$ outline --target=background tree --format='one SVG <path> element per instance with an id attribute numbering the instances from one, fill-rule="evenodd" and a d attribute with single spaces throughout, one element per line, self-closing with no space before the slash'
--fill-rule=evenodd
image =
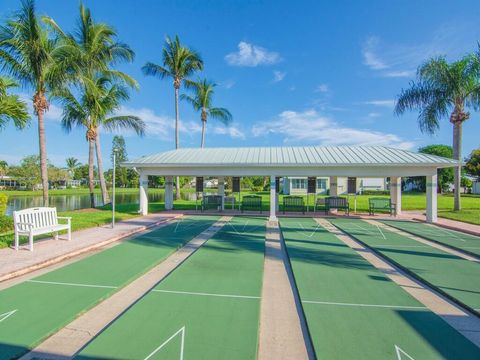
<path id="1" fill-rule="evenodd" d="M 29 118 L 27 107 L 27 104 L 17 95 L 10 94 L 6 91 L 19 85 L 9 78 L 0 76 L 0 130 L 7 125 L 8 121 L 12 121 L 14 125 L 17 129 L 23 129 L 28 124 Z"/>
<path id="2" fill-rule="evenodd" d="M 182 94 L 180 99 L 185 100 L 191 104 L 195 111 L 200 111 L 202 124 L 201 143 L 201 148 L 203 148 L 205 144 L 205 134 L 208 117 L 220 120 L 224 125 L 228 125 L 232 119 L 231 113 L 225 108 L 221 108 L 213 107 L 212 100 L 216 84 L 206 79 L 200 79 L 196 82 L 190 81 L 186 81 L 187 87 L 193 90 L 193 96 Z"/>
<path id="3" fill-rule="evenodd" d="M 3 160 L 0 160 L 0 176 L 6 176 L 9 167 L 7 162 Z"/>
<path id="4" fill-rule="evenodd" d="M 75 54 L 75 62 L 69 62 L 70 70 L 74 75 L 76 84 L 80 92 L 86 93 L 89 83 L 95 79 L 102 78 L 108 79 L 113 82 L 133 88 L 138 88 L 138 83 L 131 77 L 125 73 L 114 69 L 113 66 L 121 62 L 132 62 L 134 58 L 134 53 L 129 46 L 117 40 L 117 34 L 113 28 L 107 24 L 95 22 L 92 17 L 91 11 L 80 4 L 78 26 L 76 30 L 73 34 L 65 34 L 51 18 L 45 18 L 45 20 L 51 27 L 68 50 L 66 54 Z M 100 136 L 96 127 L 91 127 L 89 136 L 94 138 L 98 172 L 103 203 L 107 205 L 110 201 L 104 176 L 103 161 L 101 149 Z"/>
<path id="5" fill-rule="evenodd" d="M 465 169 L 467 173 L 468 174 L 475 177 L 480 180 L 480 149 L 474 149 L 466 160 Z"/>
<path id="6" fill-rule="evenodd" d="M 441 193 L 442 192 L 448 191 L 449 187 L 454 181 L 454 172 L 453 168 L 442 168 L 437 170 L 437 192 Z M 427 154 L 439 156 L 449 158 L 453 158 L 453 150 L 451 146 L 445 145 L 430 145 L 423 147 L 419 148 L 419 152 Z M 425 182 L 425 178 L 423 176 L 421 181 Z"/>
<path id="7" fill-rule="evenodd" d="M 69 173 L 72 178 L 76 170 L 75 169 L 80 165 L 79 160 L 73 157 L 70 157 L 66 159 L 66 166 Z"/>
<path id="8" fill-rule="evenodd" d="M 175 146 L 177 150 L 180 147 L 179 138 L 179 126 L 180 121 L 179 114 L 179 90 L 183 81 L 194 73 L 203 69 L 203 62 L 199 53 L 181 44 L 178 35 L 173 41 L 168 35 L 162 52 L 162 66 L 154 63 L 148 62 L 141 68 L 145 75 L 158 77 L 159 79 L 169 78 L 173 79 L 174 92 L 175 96 Z M 177 175 L 176 182 L 176 200 L 181 199 L 180 190 L 180 180 Z"/>
<path id="9" fill-rule="evenodd" d="M 112 145 L 111 160 L 113 165 L 113 155 L 115 150 L 116 162 L 115 160 L 116 165 L 115 174 L 116 177 L 115 182 L 117 186 L 122 187 L 127 187 L 128 183 L 127 169 L 119 165 L 123 162 L 127 161 L 128 159 L 126 148 L 125 140 L 123 136 L 115 135 L 112 141 Z"/>
<path id="10" fill-rule="evenodd" d="M 16 177 L 21 184 L 32 190 L 35 190 L 37 186 L 41 181 L 40 161 L 40 157 L 37 155 L 30 155 L 23 158 L 19 166 L 12 167 L 10 172 L 12 176 Z"/>
<path id="11" fill-rule="evenodd" d="M 409 89 L 403 89 L 398 99 L 395 109 L 396 114 L 402 114 L 408 110 L 419 110 L 418 122 L 422 131 L 432 134 L 439 130 L 439 123 L 442 118 L 448 118 L 453 126 L 453 158 L 460 161 L 462 157 L 461 153 L 462 143 L 462 125 L 470 117 L 470 113 L 466 111 L 466 107 L 477 111 L 480 105 L 480 60 L 478 56 L 468 55 L 458 61 L 448 63 L 444 57 L 431 59 L 417 69 L 417 82 L 412 82 Z M 460 194 L 461 166 L 457 166 L 454 172 L 455 195 L 454 202 L 454 210 L 461 210 Z"/>
<path id="12" fill-rule="evenodd" d="M 20 10 L 7 20 L 5 25 L 0 28 L 0 59 L 6 71 L 24 85 L 33 89 L 33 108 L 38 120 L 38 126 L 40 163 L 44 206 L 48 206 L 48 179 L 47 156 L 44 116 L 49 106 L 47 94 L 65 80 L 68 75 L 61 60 L 63 51 L 57 39 L 51 37 L 37 16 L 33 0 L 23 0 Z"/>

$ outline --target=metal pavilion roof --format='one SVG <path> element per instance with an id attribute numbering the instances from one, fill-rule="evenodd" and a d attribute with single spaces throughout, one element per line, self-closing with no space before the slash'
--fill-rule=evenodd
<path id="1" fill-rule="evenodd" d="M 456 160 L 405 150 L 381 146 L 313 146 L 309 147 L 255 147 L 233 148 L 188 148 L 169 151 L 142 157 L 134 160 L 123 163 L 123 166 L 144 168 L 168 166 L 173 167 L 186 167 L 190 166 L 199 167 L 247 166 L 278 167 L 284 166 L 295 167 L 342 166 L 410 166 L 449 167 L 459 165 Z"/>

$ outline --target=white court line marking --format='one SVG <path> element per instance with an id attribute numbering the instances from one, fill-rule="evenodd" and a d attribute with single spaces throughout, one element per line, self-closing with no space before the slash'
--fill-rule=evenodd
<path id="1" fill-rule="evenodd" d="M 427 245 L 396 245 L 393 247 L 398 248 L 425 248 L 429 246 Z M 381 244 L 379 245 L 374 245 L 377 246 L 386 246 L 390 247 L 393 245 L 391 244 Z"/>
<path id="2" fill-rule="evenodd" d="M 245 230 L 247 226 L 250 221 L 251 220 L 247 220 L 243 226 L 243 227 L 240 233 L 237 229 L 231 222 L 234 219 L 232 218 L 233 219 L 229 221 L 225 224 L 228 225 L 233 229 L 236 234 L 240 235 L 245 233 L 246 232 Z M 252 232 L 261 226 L 254 226 L 253 228 L 248 231 L 250 232 Z"/>
<path id="3" fill-rule="evenodd" d="M 194 295 L 203 296 L 222 297 L 235 298 L 256 299 L 260 299 L 260 297 L 256 296 L 241 295 L 227 294 L 222 294 L 206 293 L 196 292 L 176 291 L 169 290 L 153 289 L 152 292 L 173 293 L 173 294 Z"/>
<path id="4" fill-rule="evenodd" d="M 408 359 L 412 360 L 416 360 L 408 354 L 397 345 L 395 345 L 395 349 L 397 357 L 397 360 L 401 360 L 403 359 L 402 355 L 405 355 Z"/>
<path id="5" fill-rule="evenodd" d="M 313 238 L 312 237 L 317 231 L 321 226 L 319 225 L 321 224 L 317 224 L 317 225 L 313 231 L 310 235 L 307 235 L 305 232 L 306 230 L 302 223 L 298 222 L 297 224 L 301 226 L 303 230 L 302 232 L 298 231 L 296 232 L 299 232 L 305 236 L 309 238 Z"/>
<path id="6" fill-rule="evenodd" d="M 70 286 L 83 287 L 100 288 L 104 288 L 115 289 L 119 287 L 115 286 L 100 285 L 90 284 L 71 283 L 59 282 L 46 281 L 36 280 L 26 280 L 26 282 L 37 283 L 46 284 L 59 285 Z"/>
<path id="7" fill-rule="evenodd" d="M 378 230 L 381 234 L 385 241 L 386 240 L 387 240 L 384 234 L 379 225 L 376 225 Z"/>
<path id="8" fill-rule="evenodd" d="M 192 219 L 183 219 L 183 218 L 179 221 L 177 222 L 174 231 L 174 233 L 184 232 L 193 227 L 198 227 L 202 225 L 203 224 L 199 221 L 196 221 Z M 179 230 L 178 229 L 179 225 L 185 221 L 188 221 L 186 220 L 190 220 L 193 222 L 189 225 L 187 225 Z"/>
<path id="9" fill-rule="evenodd" d="M 371 304 L 351 303 L 329 302 L 304 300 L 301 302 L 306 303 L 312 304 L 329 305 L 341 306 L 364 307 L 372 307 L 387 308 L 408 309 L 426 309 L 426 307 L 422 306 L 415 306 L 393 305 Z"/>
<path id="10" fill-rule="evenodd" d="M 146 357 L 145 358 L 144 360 L 148 360 L 160 350 L 169 342 L 174 338 L 180 333 L 181 333 L 181 341 L 180 356 L 179 360 L 183 360 L 184 347 L 185 337 L 185 326 L 184 326 L 180 329 L 169 338 Z"/>
<path id="11" fill-rule="evenodd" d="M 17 309 L 1 314 L 0 315 L 0 323 L 2 322 L 14 314 L 19 310 Z"/>

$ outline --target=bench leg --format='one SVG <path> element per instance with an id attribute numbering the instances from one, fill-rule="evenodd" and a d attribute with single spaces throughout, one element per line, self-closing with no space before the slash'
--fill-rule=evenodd
<path id="1" fill-rule="evenodd" d="M 59 236 L 58 238 L 58 232 L 59 231 L 55 232 L 54 239 L 57 240 L 58 240 Z"/>
<path id="2" fill-rule="evenodd" d="M 17 232 L 15 232 L 15 250 L 17 250 L 18 252 L 19 246 L 19 236 Z"/>
<path id="3" fill-rule="evenodd" d="M 33 235 L 31 231 L 29 234 L 29 250 L 32 251 L 33 251 Z"/>
<path id="4" fill-rule="evenodd" d="M 68 241 L 72 240 L 71 239 L 71 227 L 69 227 L 68 230 Z"/>

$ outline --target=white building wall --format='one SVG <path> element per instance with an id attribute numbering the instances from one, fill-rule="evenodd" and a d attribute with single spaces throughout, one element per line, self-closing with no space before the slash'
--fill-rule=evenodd
<path id="1" fill-rule="evenodd" d="M 303 195 L 307 193 L 307 177 L 284 177 L 283 180 L 283 193 L 286 195 Z M 387 189 L 386 182 L 386 178 L 357 178 L 357 191 L 371 190 L 384 191 Z M 337 183 L 337 187 L 338 195 L 346 194 L 348 190 L 348 177 L 338 177 Z M 317 195 L 318 194 L 326 194 L 330 186 L 330 179 L 327 177 L 317 177 L 317 184 L 319 179 L 324 179 L 326 185 L 324 189 L 319 189 L 317 185 Z M 304 180 L 305 188 L 298 189 L 294 187 L 295 179 Z"/>

